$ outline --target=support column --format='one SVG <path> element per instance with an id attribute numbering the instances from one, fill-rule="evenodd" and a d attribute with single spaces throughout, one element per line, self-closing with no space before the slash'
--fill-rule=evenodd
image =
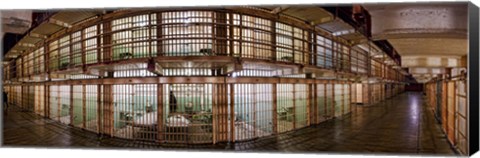
<path id="1" fill-rule="evenodd" d="M 111 85 L 104 85 L 104 89 L 103 98 L 104 102 L 103 109 L 103 133 L 107 135 L 112 136 L 114 135 L 114 119 L 113 112 L 114 114 L 113 105 L 113 86 Z"/>
<path id="2" fill-rule="evenodd" d="M 103 88 L 103 94 L 100 96 L 103 97 L 103 105 L 101 110 L 103 123 L 101 132 L 104 134 L 112 136 L 114 135 L 114 120 L 113 89 L 113 85 L 106 85 L 102 84 Z M 103 48 L 103 54 L 102 59 L 103 57 L 103 62 L 109 62 L 113 60 L 112 57 L 113 56 L 111 47 L 112 41 L 112 37 L 111 32 L 112 30 L 111 25 L 111 21 L 106 21 L 102 23 L 104 36 L 103 34 L 103 43 L 106 47 Z M 106 78 L 112 78 L 113 76 L 113 72 L 107 72 L 107 74 Z M 103 74 L 103 72 L 101 72 L 101 77 Z M 100 30 L 100 27 L 96 28 Z"/>
<path id="3" fill-rule="evenodd" d="M 164 55 L 163 48 L 163 39 L 162 41 L 163 33 L 163 29 L 161 23 L 162 25 L 162 12 L 160 12 L 156 14 L 156 31 L 157 47 L 157 56 L 162 56 Z"/>
<path id="4" fill-rule="evenodd" d="M 318 124 L 318 110 L 317 95 L 318 97 L 317 90 L 317 84 L 315 83 L 314 82 L 312 86 L 311 84 L 311 89 L 309 90 L 312 94 L 310 100 L 311 100 L 311 104 L 313 108 L 310 109 L 310 113 L 309 114 L 311 119 L 309 123 L 309 127 L 312 124 Z"/>
<path id="5" fill-rule="evenodd" d="M 355 94 L 356 90 L 356 87 L 354 92 L 353 90 L 352 92 L 352 82 L 347 82 L 348 85 L 347 86 L 350 93 L 349 98 L 349 106 L 348 104 L 349 108 L 349 112 L 352 113 L 353 109 L 352 111 L 352 99 L 355 98 L 356 98 L 356 93 Z M 355 97 L 353 97 L 354 95 Z"/>
<path id="6" fill-rule="evenodd" d="M 323 83 L 324 87 L 324 97 L 323 95 L 324 99 L 323 98 L 324 102 L 323 106 L 324 105 L 323 107 L 324 109 L 324 116 L 323 116 L 325 120 L 327 120 L 326 116 L 328 116 L 327 106 L 328 106 L 327 102 L 328 92 L 327 94 L 327 89 L 328 81 Z"/>
<path id="7" fill-rule="evenodd" d="M 228 28 L 229 34 L 228 36 L 229 46 L 228 50 L 229 49 L 230 56 L 234 57 L 234 29 L 233 22 L 234 24 L 233 18 L 234 18 L 232 13 L 230 13 L 229 15 Z"/>
<path id="8" fill-rule="evenodd" d="M 293 84 L 293 106 L 292 110 L 293 116 L 293 130 L 296 129 L 296 99 L 297 99 L 295 94 L 296 88 L 296 84 Z"/>
<path id="9" fill-rule="evenodd" d="M 44 94 L 45 97 L 44 102 L 44 109 L 45 109 L 44 113 L 45 118 L 49 118 L 50 116 L 50 85 L 45 85 L 44 92 L 45 96 Z"/>
<path id="10" fill-rule="evenodd" d="M 112 30 L 110 21 L 105 21 L 103 24 L 103 45 L 105 46 L 103 49 L 103 62 L 108 62 L 113 60 L 112 57 L 113 57 L 111 45 L 112 43 L 112 36 L 111 32 Z M 98 50 L 98 62 L 101 62 L 100 57 L 100 50 Z M 100 29 L 100 25 L 98 25 L 98 30 Z M 98 40 L 101 38 L 97 37 Z M 85 56 L 85 54 L 82 55 Z M 97 44 L 99 44 L 98 42 Z"/>
<path id="11" fill-rule="evenodd" d="M 219 55 L 224 56 L 222 55 L 227 55 L 227 41 L 226 39 L 228 38 L 227 33 L 228 32 L 227 27 L 227 17 L 226 13 L 222 12 L 215 12 L 215 14 L 214 25 L 215 25 L 214 30 L 215 44 L 213 48 L 215 48 L 214 52 L 212 52 L 216 55 Z"/>
<path id="12" fill-rule="evenodd" d="M 277 134 L 278 132 L 278 120 L 277 115 L 278 117 L 277 112 L 277 85 L 278 84 L 274 83 L 272 85 L 272 97 L 273 101 L 272 105 L 273 113 L 272 112 L 273 118 L 272 117 L 273 123 L 273 128 L 272 126 L 273 130 L 273 134 Z"/>
<path id="13" fill-rule="evenodd" d="M 343 81 L 339 84 L 342 86 L 340 86 L 342 90 L 342 101 L 341 112 L 342 116 L 345 115 L 345 105 L 346 107 L 345 103 L 346 105 L 345 99 L 346 101 L 345 92 L 346 90 L 344 86 L 345 82 L 346 81 Z"/>
<path id="14" fill-rule="evenodd" d="M 97 38 L 97 63 L 101 63 L 102 61 L 102 55 L 101 57 L 102 52 L 101 51 L 102 45 L 109 45 L 111 44 L 111 34 L 106 34 L 102 35 L 102 32 L 106 33 L 104 32 L 110 33 L 111 31 L 111 25 L 110 21 L 108 21 L 103 23 L 103 30 L 101 29 L 102 24 L 98 24 L 97 27 Z M 103 48 L 108 50 L 106 51 L 110 51 L 107 49 L 111 49 L 111 45 L 107 47 Z M 103 44 L 102 43 L 102 38 L 99 38 L 103 36 Z"/>
<path id="15" fill-rule="evenodd" d="M 329 84 L 331 84 L 332 90 L 331 95 L 332 98 L 331 101 L 332 99 L 331 103 L 332 101 L 331 113 L 332 111 L 331 116 L 332 114 L 331 118 L 334 118 L 335 116 L 335 85 L 334 83 L 336 82 L 332 81 L 329 81 Z"/>
<path id="16" fill-rule="evenodd" d="M 104 85 L 97 85 L 97 134 L 99 134 L 103 133 L 103 123 L 102 125 L 103 115 L 102 111 L 103 109 L 103 104 L 104 106 L 102 99 L 103 95 L 102 86 Z"/>
<path id="17" fill-rule="evenodd" d="M 86 113 L 86 85 L 82 85 L 82 117 L 83 115 L 82 120 L 82 128 L 86 128 L 86 123 L 87 119 L 85 118 L 87 118 Z M 73 96 L 72 97 L 73 99 Z"/>
<path id="18" fill-rule="evenodd" d="M 163 115 L 164 111 L 163 88 L 163 84 L 158 84 L 157 87 L 157 105 L 158 103 L 157 112 L 157 125 L 158 123 L 157 130 L 157 138 L 158 142 L 163 142 L 164 137 L 163 137 L 164 132 L 163 130 L 164 124 L 162 123 L 164 123 L 163 119 L 164 121 Z"/>
<path id="19" fill-rule="evenodd" d="M 311 52 L 313 61 L 311 64 L 317 66 L 318 66 L 317 59 L 318 58 L 317 53 L 318 49 L 317 51 L 317 36 L 315 33 L 312 38 L 313 38 L 313 44 L 311 44 L 313 47 L 312 54 Z M 312 29 L 315 30 L 315 28 Z"/>
<path id="20" fill-rule="evenodd" d="M 69 89 L 70 93 L 69 91 L 70 95 L 70 104 L 69 108 L 70 118 L 69 117 L 70 121 L 69 125 L 72 126 L 73 126 L 73 122 L 74 118 L 73 113 L 74 109 L 72 108 L 74 107 L 73 104 L 74 100 L 73 102 L 73 85 L 69 85 L 70 87 Z"/>
<path id="21" fill-rule="evenodd" d="M 271 57 L 272 61 L 276 61 L 277 60 L 277 56 L 276 45 L 277 45 L 276 40 L 276 27 L 275 23 L 277 23 L 273 20 L 270 20 L 271 26 L 270 25 L 271 32 L 270 36 L 272 37 L 270 37 L 271 43 Z"/>
<path id="22" fill-rule="evenodd" d="M 236 84 L 230 84 L 230 140 L 231 142 L 235 142 L 235 126 L 234 121 L 235 123 L 235 104 L 234 89 L 234 85 Z"/>
<path id="23" fill-rule="evenodd" d="M 228 114 L 227 93 L 227 89 L 226 84 L 213 84 L 213 129 L 214 129 L 213 133 L 214 141 L 213 143 L 222 142 L 228 141 Z"/>

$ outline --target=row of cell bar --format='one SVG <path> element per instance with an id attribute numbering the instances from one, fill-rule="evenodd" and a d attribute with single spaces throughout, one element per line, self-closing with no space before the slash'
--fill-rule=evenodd
<path id="1" fill-rule="evenodd" d="M 404 76 L 396 70 L 387 66 L 383 61 L 369 58 L 369 52 L 349 46 L 334 37 L 316 33 L 311 30 L 272 19 L 230 12 L 208 11 L 165 11 L 167 12 L 136 13 L 119 17 L 114 17 L 99 24 L 83 24 L 86 27 L 66 32 L 53 39 L 49 39 L 45 44 L 33 48 L 5 66 L 5 80 L 35 81 L 44 81 L 48 73 L 66 73 L 83 68 L 120 60 L 131 61 L 135 58 L 147 59 L 147 58 L 183 56 L 227 56 L 272 61 L 280 63 L 292 63 L 304 65 L 311 65 L 319 68 L 334 70 L 362 75 L 369 75 L 392 80 L 402 81 Z M 134 76 L 150 76 L 149 72 L 136 72 Z M 115 77 L 125 76 L 122 72 Z M 141 69 L 134 67 L 127 69 L 134 70 Z M 80 79 L 75 76 L 70 79 Z M 196 73 L 200 75 L 206 73 Z"/>
<path id="2" fill-rule="evenodd" d="M 214 103 L 213 84 L 165 84 L 162 88 L 163 100 L 164 104 L 163 111 L 163 117 L 162 140 L 171 143 L 213 143 L 213 111 L 212 106 Z"/>
<path id="3" fill-rule="evenodd" d="M 357 90 L 355 84 L 342 81 L 332 81 L 324 83 L 254 83 L 222 84 L 218 83 L 188 84 L 124 84 L 102 85 L 45 85 L 41 84 L 21 86 L 5 86 L 5 90 L 9 93 L 9 102 L 28 110 L 31 101 L 33 103 L 34 112 L 38 114 L 59 122 L 96 133 L 100 133 L 124 139 L 144 141 L 158 141 L 166 143 L 196 144 L 205 143 L 213 143 L 225 141 L 246 141 L 261 137 L 287 132 L 323 122 L 330 119 L 347 116 L 351 113 L 356 105 L 352 105 Z M 33 102 L 28 99 L 21 99 L 33 96 Z"/>
<path id="4" fill-rule="evenodd" d="M 155 126 L 157 123 L 157 86 L 152 84 L 138 84 L 134 85 L 114 85 L 113 88 L 114 124 L 114 135 L 118 137 L 137 140 L 156 140 L 157 136 L 157 129 Z"/>
<path id="5" fill-rule="evenodd" d="M 460 152 L 464 153 L 468 153 L 467 149 L 467 119 L 468 115 L 467 111 L 466 88 L 466 80 L 461 78 L 454 80 L 441 80 L 427 83 L 425 86 L 426 90 L 428 108 L 433 110 L 435 115 L 440 121 L 442 125 L 442 129 L 447 136 L 449 142 L 457 147 Z"/>

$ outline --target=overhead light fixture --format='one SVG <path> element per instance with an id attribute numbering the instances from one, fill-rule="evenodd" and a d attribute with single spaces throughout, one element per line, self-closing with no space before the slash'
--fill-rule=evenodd
<path id="1" fill-rule="evenodd" d="M 191 22 L 190 18 L 185 18 L 184 23 L 188 24 L 191 23 Z"/>
<path id="2" fill-rule="evenodd" d="M 142 22 L 140 22 L 139 25 L 141 27 L 147 26 L 148 24 L 148 22 L 144 21 Z"/>

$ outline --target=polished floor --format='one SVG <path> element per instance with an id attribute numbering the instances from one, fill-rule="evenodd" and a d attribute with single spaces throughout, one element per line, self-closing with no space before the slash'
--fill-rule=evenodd
<path id="1" fill-rule="evenodd" d="M 166 149 L 203 151 L 204 150 L 271 152 L 334 153 L 351 153 L 403 154 L 440 155 L 457 155 L 455 151 L 451 148 L 434 117 L 432 112 L 427 107 L 424 102 L 425 98 L 422 93 L 414 92 L 406 92 L 375 105 L 365 107 L 361 105 L 356 106 L 354 114 L 322 123 L 316 126 L 309 127 L 295 131 L 258 139 L 251 141 L 232 144 L 200 145 L 164 145 L 111 138 L 102 138 L 92 133 L 60 124 L 40 117 L 28 112 L 24 112 L 12 106 L 4 117 L 3 132 L 3 146 L 14 147 L 37 147 L 60 148 L 101 148 L 116 149 L 121 148 L 151 150 Z"/>

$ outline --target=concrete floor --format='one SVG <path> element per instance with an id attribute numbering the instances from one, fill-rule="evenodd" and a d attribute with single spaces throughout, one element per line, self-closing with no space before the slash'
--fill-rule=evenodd
<path id="1" fill-rule="evenodd" d="M 160 145 L 153 143 L 138 142 L 130 140 L 124 140 L 113 138 L 100 138 L 95 134 L 60 124 L 40 117 L 28 112 L 24 112 L 12 107 L 4 119 L 3 130 L 3 145 L 10 147 L 37 147 L 60 148 L 85 148 L 96 149 L 100 148 L 117 149 L 136 149 L 149 150 L 167 149 L 205 151 L 243 151 L 266 152 L 341 153 L 355 154 L 356 153 L 397 154 L 446 155 L 457 155 L 448 143 L 438 124 L 436 122 L 431 111 L 427 107 L 424 102 L 425 98 L 421 93 L 413 92 L 407 92 L 372 106 L 364 107 L 360 105 L 356 107 L 356 112 L 349 116 L 328 121 L 316 126 L 309 127 L 295 131 L 258 139 L 251 141 L 232 144 L 202 145 Z"/>

